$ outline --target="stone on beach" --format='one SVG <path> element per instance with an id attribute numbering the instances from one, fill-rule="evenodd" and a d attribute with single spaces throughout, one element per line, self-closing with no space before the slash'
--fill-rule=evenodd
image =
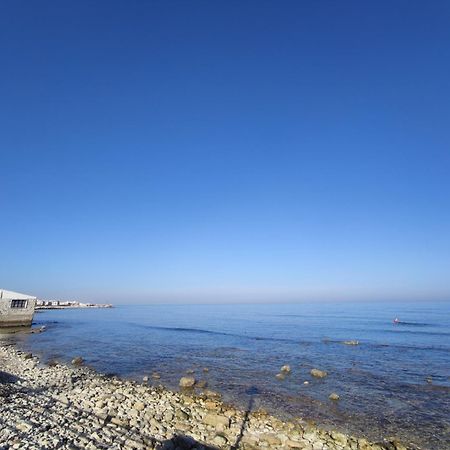
<path id="1" fill-rule="evenodd" d="M 194 377 L 182 377 L 179 382 L 179 386 L 183 388 L 191 388 L 195 385 L 196 381 Z"/>
<path id="2" fill-rule="evenodd" d="M 323 371 L 318 369 L 313 368 L 310 372 L 311 375 L 317 378 L 324 378 L 328 375 L 327 371 Z"/>

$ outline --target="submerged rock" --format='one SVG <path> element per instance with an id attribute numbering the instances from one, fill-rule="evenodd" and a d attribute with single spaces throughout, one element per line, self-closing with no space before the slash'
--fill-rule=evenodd
<path id="1" fill-rule="evenodd" d="M 285 374 L 283 373 L 279 373 L 274 377 L 279 380 L 284 380 L 285 378 Z"/>
<path id="2" fill-rule="evenodd" d="M 77 357 L 72 360 L 72 364 L 75 365 L 82 365 L 84 361 L 82 357 L 80 356 Z"/>
<path id="3" fill-rule="evenodd" d="M 335 401 L 336 401 L 340 399 L 340 396 L 336 393 L 332 393 L 329 395 L 329 399 Z"/>
<path id="4" fill-rule="evenodd" d="M 311 375 L 318 378 L 324 378 L 329 374 L 325 371 L 324 371 L 317 369 L 313 368 L 310 372 Z"/>
<path id="5" fill-rule="evenodd" d="M 179 386 L 183 388 L 191 388 L 195 385 L 196 381 L 194 377 L 182 377 L 179 382 Z"/>

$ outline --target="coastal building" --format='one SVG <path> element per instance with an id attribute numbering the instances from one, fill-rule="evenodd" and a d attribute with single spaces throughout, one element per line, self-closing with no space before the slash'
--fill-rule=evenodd
<path id="1" fill-rule="evenodd" d="M 0 327 L 10 327 L 31 326 L 36 304 L 36 297 L 11 291 L 0 289 Z"/>

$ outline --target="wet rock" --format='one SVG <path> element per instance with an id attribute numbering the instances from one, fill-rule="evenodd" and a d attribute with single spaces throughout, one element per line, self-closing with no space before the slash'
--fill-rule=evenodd
<path id="1" fill-rule="evenodd" d="M 336 401 L 340 399 L 340 396 L 336 393 L 332 393 L 329 395 L 329 399 L 335 401 Z"/>
<path id="2" fill-rule="evenodd" d="M 303 384 L 305 385 L 309 385 L 309 381 L 304 381 Z"/>
<path id="3" fill-rule="evenodd" d="M 72 365 L 78 365 L 78 366 L 83 364 L 84 361 L 82 357 L 80 356 L 79 356 L 75 358 L 71 361 L 72 363 Z"/>
<path id="4" fill-rule="evenodd" d="M 155 372 L 152 374 L 152 378 L 155 379 L 160 379 L 161 377 L 159 373 Z"/>
<path id="5" fill-rule="evenodd" d="M 191 388 L 195 385 L 196 381 L 194 377 L 182 377 L 179 382 L 179 386 L 183 388 Z"/>
<path id="6" fill-rule="evenodd" d="M 209 399 L 218 400 L 221 398 L 221 394 L 215 391 L 210 390 L 208 389 L 204 389 L 203 394 Z"/>
<path id="7" fill-rule="evenodd" d="M 286 374 L 291 372 L 291 367 L 288 365 L 283 365 L 280 370 L 282 374 L 283 373 L 287 373 Z"/>
<path id="8" fill-rule="evenodd" d="M 23 357 L 25 360 L 31 359 L 33 355 L 31 354 L 33 353 L 25 353 Z"/>
<path id="9" fill-rule="evenodd" d="M 209 368 L 205 367 L 203 368 L 203 372 L 205 372 L 205 373 L 209 372 Z"/>
<path id="10" fill-rule="evenodd" d="M 148 376 L 144 376 L 142 380 L 144 383 L 145 381 L 145 383 L 149 381 L 149 377 Z"/>
<path id="11" fill-rule="evenodd" d="M 284 380 L 285 378 L 285 374 L 283 373 L 277 373 L 279 374 L 275 375 L 275 378 L 278 380 Z"/>
<path id="12" fill-rule="evenodd" d="M 325 371 L 324 371 L 317 369 L 313 368 L 310 372 L 311 375 L 318 378 L 324 378 L 329 374 Z"/>

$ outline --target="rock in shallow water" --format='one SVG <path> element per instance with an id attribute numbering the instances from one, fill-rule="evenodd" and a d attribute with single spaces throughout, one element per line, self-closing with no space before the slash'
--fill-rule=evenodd
<path id="1" fill-rule="evenodd" d="M 194 377 L 182 377 L 179 382 L 179 386 L 183 388 L 191 388 L 195 385 L 196 381 Z"/>
<path id="2" fill-rule="evenodd" d="M 310 372 L 311 375 L 318 378 L 323 378 L 327 376 L 329 374 L 325 371 L 324 371 L 317 369 L 312 369 Z"/>
<path id="3" fill-rule="evenodd" d="M 335 401 L 336 401 L 340 399 L 340 396 L 336 393 L 332 393 L 329 395 L 329 399 Z"/>

